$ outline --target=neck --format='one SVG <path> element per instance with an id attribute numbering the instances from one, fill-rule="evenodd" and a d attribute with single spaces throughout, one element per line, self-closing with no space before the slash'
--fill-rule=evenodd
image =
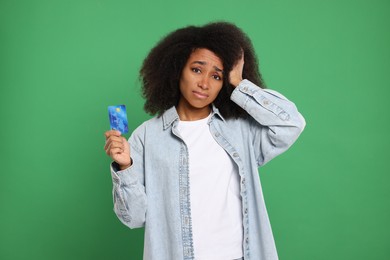
<path id="1" fill-rule="evenodd" d="M 177 109 L 177 112 L 181 121 L 193 121 L 203 119 L 207 117 L 210 113 L 211 112 L 211 108 L 209 106 L 204 108 L 199 108 L 186 109 L 182 106 L 179 105 L 176 109 Z"/>

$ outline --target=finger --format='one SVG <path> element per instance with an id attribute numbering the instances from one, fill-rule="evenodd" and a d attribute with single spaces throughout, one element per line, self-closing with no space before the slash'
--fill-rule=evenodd
<path id="1" fill-rule="evenodd" d="M 106 139 L 110 137 L 111 136 L 121 136 L 121 132 L 117 130 L 108 130 L 110 131 L 106 131 L 104 134 L 106 138 Z"/>
<path id="2" fill-rule="evenodd" d="M 121 137 L 121 140 L 123 145 L 127 145 L 128 143 L 127 139 L 123 137 Z"/>
<path id="3" fill-rule="evenodd" d="M 123 148 L 125 148 L 123 144 L 121 143 L 116 142 L 112 142 L 110 143 L 105 146 L 105 150 L 108 155 L 111 155 L 113 150 L 117 151 L 117 149 L 120 149 L 122 153 L 125 149 Z"/>
<path id="4" fill-rule="evenodd" d="M 124 149 L 124 146 L 122 142 L 112 142 L 110 146 L 111 149 L 115 148 L 119 148 Z"/>
<path id="5" fill-rule="evenodd" d="M 123 137 L 122 140 L 123 148 L 125 153 L 129 154 L 130 157 L 130 144 L 129 144 L 127 139 Z"/>
<path id="6" fill-rule="evenodd" d="M 107 154 L 112 158 L 116 155 L 123 153 L 123 149 L 119 148 L 113 148 L 115 149 L 110 149 Z"/>
<path id="7" fill-rule="evenodd" d="M 111 142 L 109 143 L 107 143 L 104 148 L 104 149 L 108 155 L 109 153 L 110 155 L 110 151 L 111 149 L 120 147 L 122 147 L 118 145 L 114 145 L 116 144 Z"/>
<path id="8" fill-rule="evenodd" d="M 104 135 L 105 135 L 106 139 L 112 136 L 119 136 L 117 137 L 121 136 L 121 132 L 116 130 L 108 130 L 110 131 L 106 131 Z"/>
<path id="9" fill-rule="evenodd" d="M 105 143 L 105 147 L 106 147 L 112 143 L 116 142 L 121 143 L 123 143 L 122 138 L 124 137 L 111 136 L 107 139 L 106 139 Z"/>
<path id="10" fill-rule="evenodd" d="M 109 136 L 106 140 L 106 142 L 122 142 L 122 138 L 125 138 L 121 136 Z"/>
<path id="11" fill-rule="evenodd" d="M 124 144 L 121 142 L 108 142 L 105 146 L 105 148 L 103 148 L 107 151 L 106 152 L 112 149 L 121 148 L 123 151 L 124 149 Z"/>

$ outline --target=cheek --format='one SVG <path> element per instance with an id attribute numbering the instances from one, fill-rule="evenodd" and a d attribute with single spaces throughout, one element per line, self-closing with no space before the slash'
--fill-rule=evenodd
<path id="1" fill-rule="evenodd" d="M 185 90 L 187 85 L 188 85 L 188 83 L 185 77 L 183 75 L 180 79 L 179 83 L 179 87 L 181 92 Z"/>
<path id="2" fill-rule="evenodd" d="M 192 79 L 191 81 L 191 76 L 185 73 L 183 73 L 180 79 L 180 88 L 182 89 L 184 89 L 191 83 Z"/>
<path id="3" fill-rule="evenodd" d="M 223 82 L 222 82 L 218 85 L 217 90 L 217 96 L 222 90 L 223 86 Z"/>
<path id="4" fill-rule="evenodd" d="M 222 86 L 217 86 L 219 87 L 215 88 L 215 90 L 213 94 L 214 97 L 212 98 L 215 99 L 217 97 L 222 90 Z"/>

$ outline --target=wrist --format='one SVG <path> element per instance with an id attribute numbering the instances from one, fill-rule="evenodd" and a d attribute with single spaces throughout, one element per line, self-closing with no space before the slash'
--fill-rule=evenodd
<path id="1" fill-rule="evenodd" d="M 125 165 L 122 165 L 118 164 L 119 168 L 121 171 L 126 169 L 132 166 L 132 160 L 130 157 L 130 163 Z"/>
<path id="2" fill-rule="evenodd" d="M 243 79 L 234 79 L 236 80 L 231 80 L 230 84 L 234 86 L 235 87 L 237 87 Z"/>

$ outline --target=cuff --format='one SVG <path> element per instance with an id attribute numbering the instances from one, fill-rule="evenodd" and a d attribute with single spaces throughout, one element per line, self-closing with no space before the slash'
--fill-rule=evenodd
<path id="1" fill-rule="evenodd" d="M 112 181 L 117 184 L 121 185 L 122 184 L 128 185 L 132 185 L 136 183 L 137 181 L 136 175 L 133 172 L 133 165 L 124 170 L 120 170 L 119 166 L 116 162 L 112 162 L 110 166 Z"/>

